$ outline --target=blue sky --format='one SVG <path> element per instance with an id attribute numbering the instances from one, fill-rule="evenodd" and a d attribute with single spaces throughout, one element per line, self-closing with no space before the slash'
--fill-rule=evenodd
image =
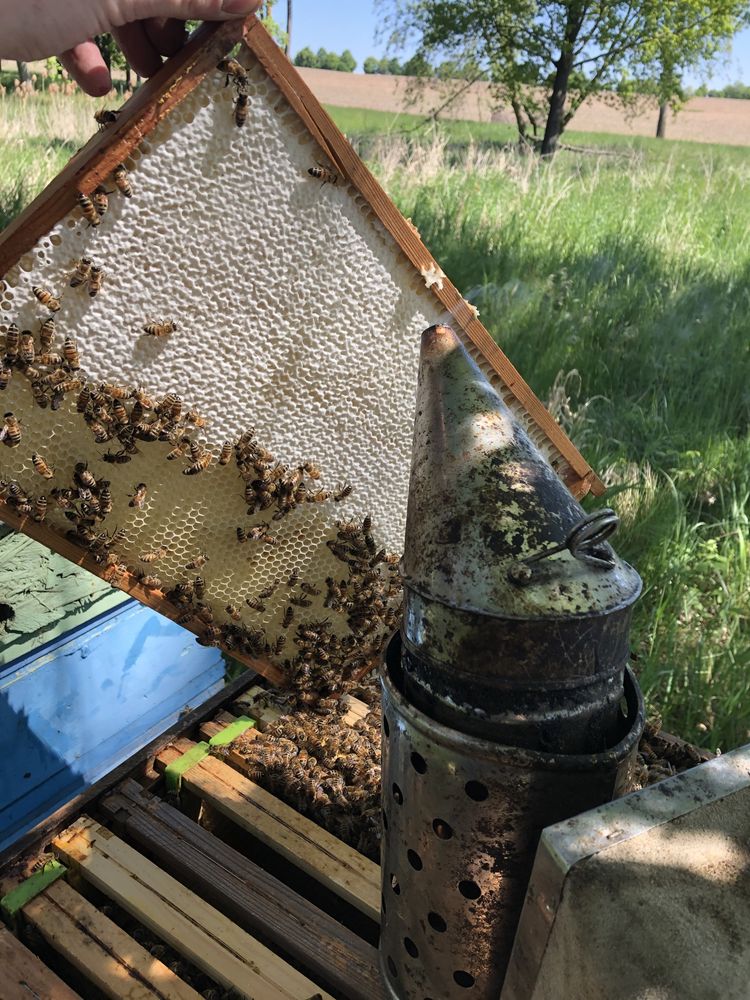
<path id="1" fill-rule="evenodd" d="M 374 38 L 379 20 L 373 0 L 294 0 L 294 18 L 292 44 L 293 53 L 306 46 L 316 50 L 321 47 L 338 52 L 348 47 L 357 59 L 359 72 L 367 55 L 383 55 L 384 43 L 376 44 Z M 718 86 L 739 80 L 750 84 L 750 29 L 736 36 L 731 54 L 724 64 L 719 64 L 713 73 L 711 81 Z M 286 5 L 283 0 L 278 0 L 275 12 L 279 21 L 283 23 L 286 13 Z M 696 85 L 703 81 L 699 79 L 687 79 L 689 84 Z"/>

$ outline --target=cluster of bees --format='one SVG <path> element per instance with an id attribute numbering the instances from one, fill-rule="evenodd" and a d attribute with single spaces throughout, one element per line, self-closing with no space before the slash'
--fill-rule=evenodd
<path id="1" fill-rule="evenodd" d="M 683 741 L 666 739 L 661 731 L 661 719 L 657 717 L 647 720 L 638 750 L 634 779 L 637 787 L 645 787 L 684 771 L 704 762 L 704 758 L 695 746 Z"/>
<path id="2" fill-rule="evenodd" d="M 244 757 L 243 771 L 254 781 L 374 861 L 379 861 L 380 823 L 380 706 L 376 702 L 365 717 L 351 725 L 345 724 L 337 713 L 345 712 L 345 705 L 339 700 L 335 711 L 325 715 L 302 711 L 283 715 L 263 731 L 241 736 L 231 744 L 231 749 Z M 212 751 L 220 757 L 230 752 L 228 747 L 217 747 Z"/>

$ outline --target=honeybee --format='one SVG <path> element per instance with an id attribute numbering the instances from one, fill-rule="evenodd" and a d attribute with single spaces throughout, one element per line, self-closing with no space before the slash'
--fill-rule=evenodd
<path id="1" fill-rule="evenodd" d="M 189 439 L 184 436 L 172 450 L 165 456 L 167 460 L 171 461 L 178 458 L 183 457 L 190 443 Z"/>
<path id="2" fill-rule="evenodd" d="M 194 578 L 193 587 L 195 596 L 198 600 L 202 600 L 205 595 L 206 586 L 204 578 L 201 576 L 197 576 Z"/>
<path id="3" fill-rule="evenodd" d="M 244 67 L 235 59 L 230 57 L 225 57 L 217 65 L 217 69 L 222 73 L 226 73 L 225 87 L 229 85 L 230 80 L 233 80 L 236 86 L 243 87 L 247 85 L 248 81 L 248 74 Z"/>
<path id="4" fill-rule="evenodd" d="M 19 329 L 16 323 L 12 322 L 8 327 L 5 338 L 5 352 L 6 358 L 12 361 L 17 356 L 20 336 Z"/>
<path id="5" fill-rule="evenodd" d="M 76 405 L 76 409 L 78 413 L 84 413 L 86 410 L 91 399 L 92 391 L 89 386 L 84 385 L 77 398 Z"/>
<path id="6" fill-rule="evenodd" d="M 132 197 L 132 189 L 127 170 L 123 164 L 119 164 L 113 172 L 113 179 L 118 189 L 123 196 L 127 198 Z"/>
<path id="7" fill-rule="evenodd" d="M 185 415 L 184 420 L 197 428 L 205 428 L 208 422 L 194 410 L 190 410 Z"/>
<path id="8" fill-rule="evenodd" d="M 112 499 L 110 485 L 109 481 L 103 480 L 99 482 L 99 493 L 100 511 L 103 516 L 107 516 L 112 511 Z"/>
<path id="9" fill-rule="evenodd" d="M 234 103 L 234 118 L 236 126 L 242 128 L 245 124 L 248 113 L 249 99 L 247 94 L 239 92 Z"/>
<path id="10" fill-rule="evenodd" d="M 100 217 L 103 217 L 108 208 L 108 194 L 110 193 L 100 184 L 94 191 L 91 199 Z"/>
<path id="11" fill-rule="evenodd" d="M 82 384 L 81 380 L 77 378 L 67 379 L 59 384 L 56 391 L 61 397 L 68 393 L 77 392 L 81 389 Z M 54 410 L 57 407 L 53 407 Z"/>
<path id="12" fill-rule="evenodd" d="M 77 204 L 90 227 L 95 227 L 100 226 L 101 218 L 92 200 L 82 192 L 78 190 L 77 195 Z"/>
<path id="13" fill-rule="evenodd" d="M 64 342 L 62 353 L 65 361 L 70 369 L 76 369 L 80 368 L 80 360 L 78 351 L 74 340 L 71 336 L 66 336 Z"/>
<path id="14" fill-rule="evenodd" d="M 223 466 L 229 463 L 232 456 L 233 447 L 231 442 L 225 441 L 223 445 L 218 459 L 218 463 Z"/>
<path id="15" fill-rule="evenodd" d="M 236 535 L 237 541 L 241 544 L 245 543 L 248 537 L 246 532 L 243 528 L 238 526 L 236 530 Z"/>
<path id="16" fill-rule="evenodd" d="M 142 586 L 149 589 L 162 589 L 162 581 L 157 577 L 153 575 L 148 575 L 139 573 L 138 576 L 139 581 Z"/>
<path id="17" fill-rule="evenodd" d="M 282 620 L 282 628 L 287 629 L 292 623 L 294 619 L 294 609 L 290 604 L 285 610 Z"/>
<path id="18" fill-rule="evenodd" d="M 115 421 L 120 424 L 123 425 L 127 424 L 129 420 L 129 415 L 123 404 L 120 400 L 113 400 L 112 405 L 112 414 Z"/>
<path id="19" fill-rule="evenodd" d="M 20 424 L 13 412 L 6 412 L 4 415 L 4 424 L 0 432 L 0 440 L 9 447 L 16 447 L 20 444 L 22 433 Z"/>
<path id="20" fill-rule="evenodd" d="M 144 336 L 150 336 L 156 338 L 163 338 L 178 330 L 178 325 L 172 320 L 158 322 L 148 322 L 142 328 L 144 332 Z"/>
<path id="21" fill-rule="evenodd" d="M 188 563 L 185 568 L 188 569 L 201 569 L 209 559 L 209 558 L 205 553 L 201 553 Z"/>
<path id="22" fill-rule="evenodd" d="M 12 369 L 8 368 L 0 367 L 0 391 L 6 389 L 9 383 L 12 376 Z"/>
<path id="23" fill-rule="evenodd" d="M 315 464 L 308 461 L 303 464 L 302 469 L 310 479 L 317 480 L 321 477 L 321 469 Z"/>
<path id="24" fill-rule="evenodd" d="M 139 554 L 139 561 L 149 564 L 157 561 L 168 555 L 172 551 L 166 546 L 162 546 L 151 552 Z"/>
<path id="25" fill-rule="evenodd" d="M 131 461 L 131 456 L 123 449 L 115 452 L 108 451 L 101 456 L 102 460 L 111 464 L 124 464 Z"/>
<path id="26" fill-rule="evenodd" d="M 308 168 L 308 174 L 314 178 L 322 181 L 321 187 L 327 183 L 329 183 L 336 186 L 338 179 L 338 175 L 325 167 L 317 161 L 315 167 Z"/>
<path id="27" fill-rule="evenodd" d="M 134 488 L 134 493 L 130 495 L 131 499 L 128 506 L 142 509 L 146 499 L 147 493 L 147 484 L 140 482 Z"/>
<path id="28" fill-rule="evenodd" d="M 282 634 L 277 637 L 271 648 L 272 653 L 275 655 L 279 655 L 285 647 L 286 643 L 286 636 Z"/>
<path id="29" fill-rule="evenodd" d="M 252 609 L 260 613 L 266 612 L 266 605 L 258 598 L 253 597 L 249 597 L 245 599 L 245 603 Z"/>
<path id="30" fill-rule="evenodd" d="M 259 592 L 258 596 L 260 600 L 264 600 L 271 597 L 276 589 L 279 581 L 275 580 L 268 586 Z"/>
<path id="31" fill-rule="evenodd" d="M 310 584 L 303 581 L 300 585 L 300 589 L 305 593 L 312 596 L 317 596 L 321 594 L 321 590 L 317 588 Z"/>
<path id="32" fill-rule="evenodd" d="M 49 351 L 55 336 L 55 316 L 49 316 L 44 321 L 39 328 L 39 337 L 40 353 L 45 354 Z"/>
<path id="33" fill-rule="evenodd" d="M 48 504 L 46 496 L 41 495 L 36 498 L 32 515 L 34 521 L 41 522 L 45 520 Z"/>
<path id="34" fill-rule="evenodd" d="M 22 364 L 28 367 L 33 364 L 36 354 L 33 334 L 29 331 L 24 331 L 20 334 L 19 343 L 19 357 Z"/>
<path id="35" fill-rule="evenodd" d="M 40 286 L 32 286 L 32 292 L 39 302 L 46 307 L 52 312 L 56 312 L 60 310 L 61 304 L 58 298 L 54 297 L 50 291 Z M 7 335 L 6 340 L 7 343 Z"/>
<path id="36" fill-rule="evenodd" d="M 107 427 L 92 417 L 90 418 L 87 417 L 87 424 L 93 435 L 95 442 L 101 444 L 111 440 L 113 436 Z"/>
<path id="37" fill-rule="evenodd" d="M 120 112 L 119 110 L 101 108 L 94 113 L 95 120 L 99 126 L 100 131 L 104 129 L 108 126 L 116 122 Z"/>
<path id="38" fill-rule="evenodd" d="M 312 601 L 305 597 L 301 595 L 296 595 L 289 598 L 291 604 L 296 605 L 300 607 L 309 607 L 312 605 Z"/>
<path id="39" fill-rule="evenodd" d="M 92 267 L 92 260 L 87 257 L 83 257 L 76 262 L 74 272 L 69 282 L 69 287 L 75 288 L 85 284 L 89 279 Z"/>
<path id="40" fill-rule="evenodd" d="M 333 495 L 333 499 L 336 503 L 342 501 L 352 494 L 353 490 L 352 484 L 344 483 L 343 485 L 337 488 Z"/>
<path id="41" fill-rule="evenodd" d="M 299 571 L 296 567 L 290 575 L 287 581 L 287 587 L 291 588 L 295 587 L 299 580 Z"/>
<path id="42" fill-rule="evenodd" d="M 221 636 L 221 630 L 215 625 L 211 624 L 206 626 L 202 634 L 197 639 L 198 643 L 205 646 L 214 646 L 218 644 Z"/>
<path id="43" fill-rule="evenodd" d="M 53 477 L 55 472 L 54 468 L 50 468 L 44 459 L 37 452 L 33 452 L 31 458 L 31 460 L 34 468 L 37 473 L 44 478 L 49 479 Z"/>
<path id="44" fill-rule="evenodd" d="M 88 286 L 88 292 L 90 297 L 96 296 L 101 289 L 104 279 L 104 272 L 101 267 L 94 265 L 91 268 Z"/>
<path id="45" fill-rule="evenodd" d="M 97 488 L 97 481 L 93 474 L 88 470 L 87 463 L 81 462 L 77 462 L 74 468 L 74 479 L 83 488 L 92 490 Z"/>
<path id="46" fill-rule="evenodd" d="M 210 464 L 213 458 L 212 453 L 208 450 L 203 450 L 199 456 L 191 465 L 184 469 L 182 471 L 184 475 L 195 475 L 205 470 Z"/>

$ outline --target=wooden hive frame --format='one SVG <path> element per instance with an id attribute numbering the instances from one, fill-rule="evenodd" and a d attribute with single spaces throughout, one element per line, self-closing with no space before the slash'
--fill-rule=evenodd
<path id="1" fill-rule="evenodd" d="M 551 451 L 558 474 L 577 498 L 590 493 L 600 496 L 605 487 L 480 322 L 475 311 L 458 292 L 421 241 L 414 227 L 403 217 L 254 15 L 244 23 L 230 22 L 202 26 L 179 54 L 170 59 L 124 106 L 115 124 L 93 136 L 51 183 L 0 236 L 0 276 L 34 246 L 36 242 L 75 207 L 76 193 L 91 194 L 112 172 L 208 74 L 214 72 L 217 61 L 240 41 L 258 62 L 348 184 L 350 192 L 363 199 L 418 274 L 441 276 L 429 288 L 476 359 L 502 381 L 504 393 L 523 409 Z M 20 514 L 0 499 L 0 517 L 12 527 L 27 534 L 98 576 L 104 572 L 91 556 L 46 526 Z M 159 592 L 142 587 L 134 576 L 126 573 L 117 583 L 119 588 L 170 619 L 178 618 L 180 611 Z M 232 655 L 277 684 L 282 680 L 282 671 L 268 660 L 232 651 Z M 200 623 L 185 626 L 198 633 Z"/>

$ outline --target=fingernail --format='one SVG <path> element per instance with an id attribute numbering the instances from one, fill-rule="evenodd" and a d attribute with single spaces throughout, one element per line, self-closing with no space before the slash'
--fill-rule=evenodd
<path id="1" fill-rule="evenodd" d="M 257 4 L 252 0 L 225 0 L 222 4 L 222 11 L 227 14 L 236 15 L 248 14 L 255 10 Z"/>

